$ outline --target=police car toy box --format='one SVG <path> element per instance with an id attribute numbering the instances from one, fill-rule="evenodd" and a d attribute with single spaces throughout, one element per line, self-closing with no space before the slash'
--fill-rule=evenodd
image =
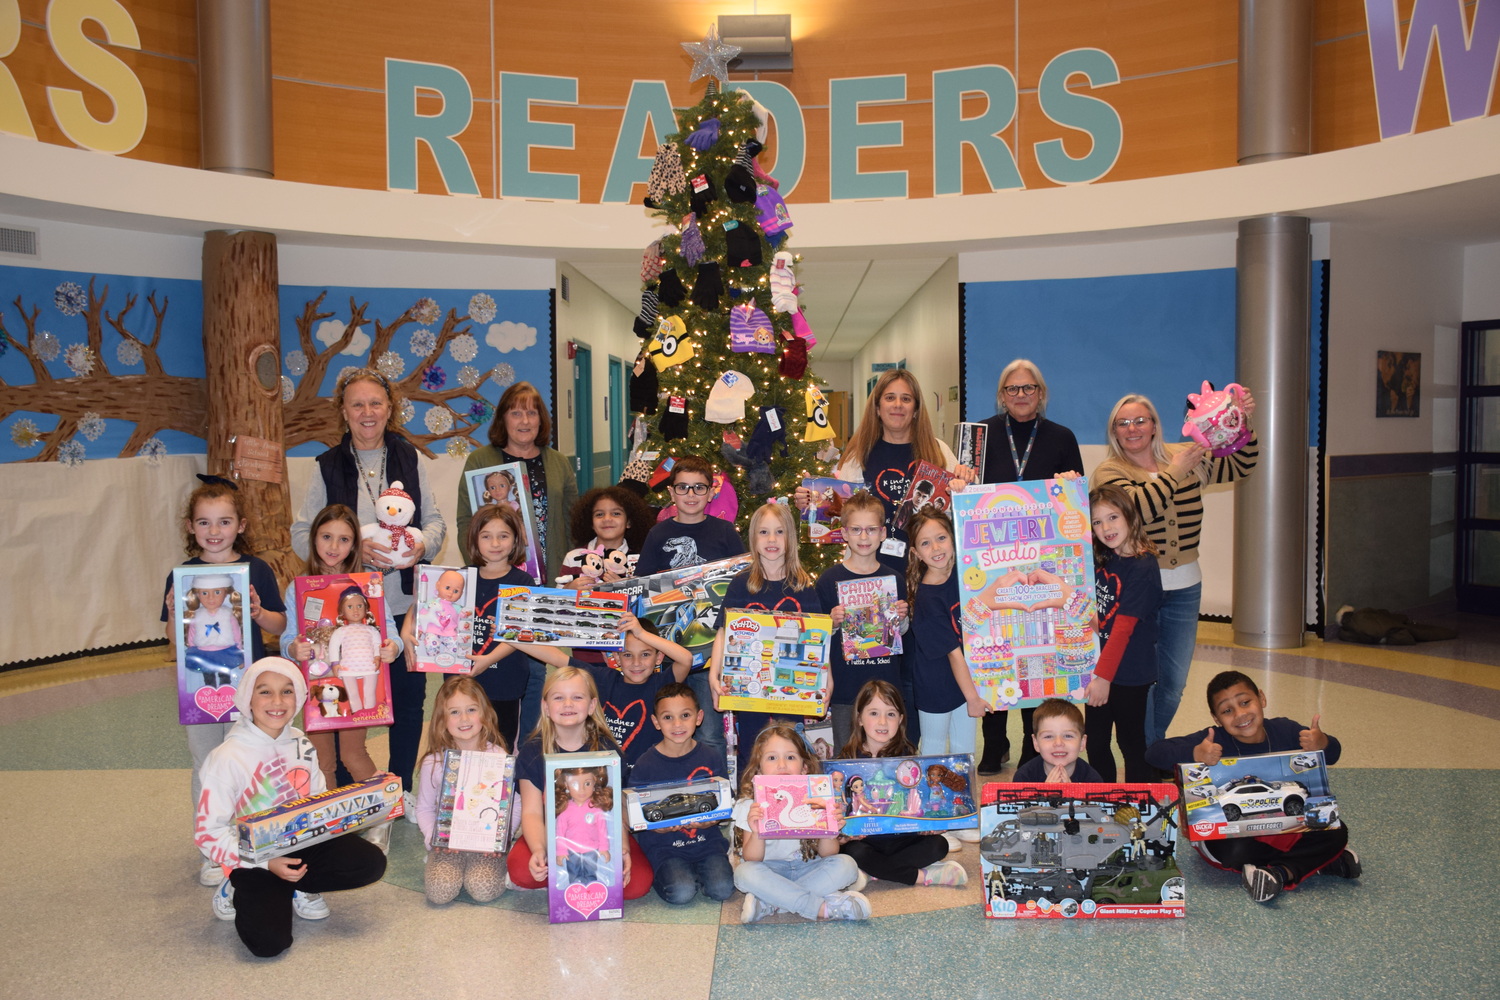
<path id="1" fill-rule="evenodd" d="M 270 809 L 240 817 L 237 821 L 240 856 L 248 864 L 257 865 L 276 857 L 294 854 L 300 848 L 375 826 L 404 814 L 401 782 L 391 774 L 379 774 L 363 781 L 295 800 Z"/>
<path id="2" fill-rule="evenodd" d="M 998 783 L 984 785 L 980 815 L 980 855 L 985 917 L 1003 919 L 1182 918 L 1185 913 L 1186 883 L 1174 857 L 1180 792 L 1171 784 L 1028 784 Z"/>
<path id="3" fill-rule="evenodd" d="M 728 779 L 717 777 L 681 782 L 669 782 L 631 787 L 625 790 L 626 822 L 632 830 L 657 830 L 685 826 L 705 826 L 730 818 L 734 801 L 732 788 Z"/>
<path id="4" fill-rule="evenodd" d="M 1177 765 L 1182 784 L 1186 834 L 1191 841 L 1202 841 L 1332 829 L 1340 827 L 1336 801 L 1331 793 L 1322 751 L 1296 751 L 1222 759 L 1215 765 L 1191 763 Z"/>

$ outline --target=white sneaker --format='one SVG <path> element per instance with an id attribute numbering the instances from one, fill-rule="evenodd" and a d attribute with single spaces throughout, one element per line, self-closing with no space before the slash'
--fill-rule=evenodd
<path id="1" fill-rule="evenodd" d="M 968 880 L 967 872 L 959 862 L 945 859 L 934 863 L 921 869 L 920 873 L 922 880 L 921 884 L 931 886 L 948 886 L 960 888 L 966 885 Z"/>
<path id="2" fill-rule="evenodd" d="M 212 911 L 218 919 L 226 921 L 234 921 L 236 914 L 233 899 L 234 890 L 230 881 L 226 878 L 221 883 L 212 898 Z"/>
<path id="3" fill-rule="evenodd" d="M 403 804 L 405 817 L 411 824 L 418 824 L 417 807 L 417 803 L 415 793 L 410 791 L 403 792 Z"/>
<path id="4" fill-rule="evenodd" d="M 748 924 L 756 922 L 766 917 L 779 912 L 779 909 L 751 894 L 746 893 L 742 906 L 741 919 L 741 924 Z"/>
<path id="5" fill-rule="evenodd" d="M 201 885 L 212 887 L 218 886 L 226 880 L 223 867 L 216 863 L 206 860 L 201 863 L 198 880 Z"/>
<path id="6" fill-rule="evenodd" d="M 869 919 L 871 912 L 870 904 L 864 895 L 856 891 L 835 892 L 825 898 L 827 914 L 826 920 L 839 920 L 864 921 Z"/>
<path id="7" fill-rule="evenodd" d="M 320 920 L 331 916 L 331 910 L 320 894 L 294 891 L 293 898 L 293 910 L 297 916 L 307 920 Z"/>
<path id="8" fill-rule="evenodd" d="M 947 845 L 949 854 L 961 850 L 963 844 L 954 834 L 945 832 L 942 835 Z"/>
<path id="9" fill-rule="evenodd" d="M 959 829 L 954 834 L 960 842 L 967 843 L 979 843 L 981 839 L 981 834 L 978 828 Z"/>

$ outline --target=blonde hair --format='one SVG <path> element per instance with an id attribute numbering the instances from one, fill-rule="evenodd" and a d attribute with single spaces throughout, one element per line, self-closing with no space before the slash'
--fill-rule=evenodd
<path id="1" fill-rule="evenodd" d="M 388 400 L 389 408 L 386 427 L 382 431 L 391 431 L 391 422 L 395 417 L 400 407 L 400 396 L 395 384 L 378 370 L 367 368 L 352 370 L 337 380 L 332 400 L 342 429 L 347 432 L 348 424 L 343 412 L 345 395 L 349 387 L 358 381 L 371 381 L 384 390 Z"/>
<path id="2" fill-rule="evenodd" d="M 229 604 L 233 615 L 237 621 L 241 619 L 242 609 L 242 597 L 237 587 L 229 586 L 226 600 Z M 184 604 L 188 613 L 193 614 L 200 608 L 200 600 L 197 594 L 197 586 L 193 585 L 188 588 L 188 593 L 184 600 Z M 196 580 L 204 575 L 211 574 L 198 574 L 192 578 Z"/>
<path id="3" fill-rule="evenodd" d="M 1007 379 L 1018 370 L 1023 368 L 1028 371 L 1038 387 L 1037 391 L 1038 401 L 1036 418 L 1044 417 L 1048 396 L 1047 383 L 1035 363 L 1027 359 L 1018 358 L 1006 365 L 1001 374 L 997 383 L 996 401 L 1001 412 L 1009 413 L 1004 401 L 1004 386 Z"/>
<path id="4" fill-rule="evenodd" d="M 539 736 L 543 754 L 558 752 L 555 727 L 546 710 L 547 699 L 556 686 L 569 680 L 580 679 L 584 682 L 586 693 L 594 705 L 585 721 L 585 741 L 582 749 L 594 751 L 619 749 L 609 730 L 607 720 L 603 714 L 597 688 L 590 672 L 575 666 L 569 665 L 554 670 L 544 683 L 542 693 L 542 711 L 533 735 Z"/>
<path id="5" fill-rule="evenodd" d="M 766 743 L 772 738 L 782 738 L 793 745 L 803 762 L 805 774 L 822 774 L 821 763 L 791 723 L 774 722 L 769 724 L 757 735 L 748 755 L 748 764 L 741 776 L 738 797 L 742 799 L 753 799 L 754 791 L 753 778 L 761 772 L 761 762 Z M 800 843 L 803 860 L 809 860 L 817 854 L 816 839 L 801 839 Z M 741 849 L 741 831 L 736 827 L 735 846 L 737 850 Z"/>
<path id="6" fill-rule="evenodd" d="M 878 412 L 878 402 L 888 387 L 899 379 L 907 383 L 914 397 L 911 440 L 913 458 L 940 467 L 945 466 L 941 448 L 933 432 L 920 387 L 915 376 L 905 369 L 893 369 L 882 374 L 871 391 L 859 423 L 845 450 L 845 461 L 854 460 L 863 466 L 873 445 L 882 438 L 883 429 Z"/>
<path id="7" fill-rule="evenodd" d="M 1125 454 L 1118 444 L 1115 429 L 1115 422 L 1122 408 L 1128 405 L 1137 404 L 1145 408 L 1153 423 L 1152 453 L 1156 462 L 1162 465 L 1170 464 L 1171 459 L 1162 439 L 1160 415 L 1154 405 L 1148 397 L 1140 394 L 1128 394 L 1120 398 L 1110 412 L 1106 426 L 1106 440 L 1108 457 L 1126 465 L 1135 466 L 1135 462 Z"/>
<path id="8" fill-rule="evenodd" d="M 477 681 L 466 675 L 453 675 L 445 680 L 435 698 L 433 711 L 428 722 L 427 741 L 429 756 L 440 755 L 445 751 L 459 749 L 447 728 L 445 713 L 448 701 L 457 694 L 467 696 L 480 707 L 481 745 L 494 744 L 508 751 L 507 743 L 499 730 L 497 715 L 487 695 Z"/>
<path id="9" fill-rule="evenodd" d="M 786 589 L 802 590 L 814 584 L 814 578 L 801 566 L 798 539 L 799 526 L 788 505 L 768 502 L 755 510 L 750 517 L 747 531 L 751 559 L 747 588 L 750 593 L 759 593 L 767 583 L 758 552 L 754 543 L 760 522 L 768 518 L 775 518 L 782 524 L 786 538 L 786 551 L 784 559 Z"/>

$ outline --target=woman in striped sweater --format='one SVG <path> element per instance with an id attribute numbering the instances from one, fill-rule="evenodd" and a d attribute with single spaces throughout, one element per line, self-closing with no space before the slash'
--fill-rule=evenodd
<path id="1" fill-rule="evenodd" d="M 1164 739 L 1181 699 L 1193 655 L 1202 589 L 1202 574 L 1198 562 L 1198 547 L 1204 511 L 1203 488 L 1210 484 L 1230 482 L 1251 474 L 1258 458 L 1258 441 L 1254 435 L 1240 451 L 1216 459 L 1196 443 L 1164 444 L 1157 410 L 1147 397 L 1132 393 L 1121 398 L 1112 409 L 1107 426 L 1108 457 L 1092 472 L 1091 486 L 1113 484 L 1123 488 L 1135 504 L 1157 549 L 1164 597 L 1158 612 L 1158 679 L 1147 705 L 1146 746 Z M 1240 400 L 1247 419 L 1254 413 L 1255 400 L 1247 390 L 1240 390 Z"/>

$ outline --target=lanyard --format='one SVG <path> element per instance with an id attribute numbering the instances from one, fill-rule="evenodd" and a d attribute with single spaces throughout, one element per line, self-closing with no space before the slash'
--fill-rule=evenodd
<path id="1" fill-rule="evenodd" d="M 1007 412 L 1006 417 L 1006 432 L 1011 455 L 1016 472 L 1016 481 L 1022 481 L 1024 477 L 1024 470 L 1037 437 L 1039 428 L 1035 422 L 1026 449 L 1025 454 L 1018 456 L 1011 429 L 1011 419 Z"/>

